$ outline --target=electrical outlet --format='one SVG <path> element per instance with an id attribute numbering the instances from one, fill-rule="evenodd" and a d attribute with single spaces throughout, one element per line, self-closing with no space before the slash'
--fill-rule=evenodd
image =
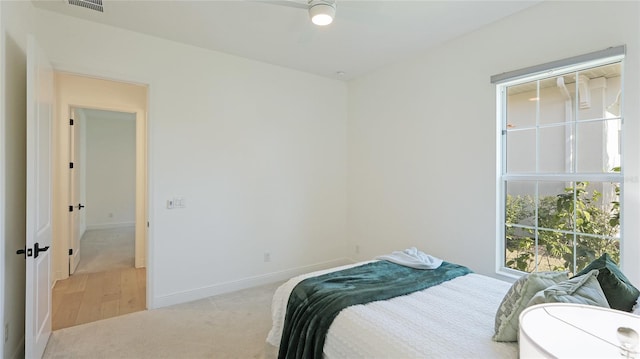
<path id="1" fill-rule="evenodd" d="M 5 343 L 8 342 L 9 338 L 9 323 L 5 323 L 4 334 L 4 341 Z"/>
<path id="2" fill-rule="evenodd" d="M 270 252 L 265 252 L 264 255 L 264 262 L 270 262 L 271 260 L 271 256 Z"/>
<path id="3" fill-rule="evenodd" d="M 167 209 L 173 209 L 174 207 L 174 200 L 172 199 L 168 200 L 167 201 Z"/>

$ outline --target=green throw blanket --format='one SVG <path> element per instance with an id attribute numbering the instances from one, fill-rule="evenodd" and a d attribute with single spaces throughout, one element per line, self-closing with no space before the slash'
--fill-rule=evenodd
<path id="1" fill-rule="evenodd" d="M 416 292 L 472 272 L 466 267 L 446 262 L 436 269 L 430 270 L 419 270 L 384 261 L 378 261 L 340 271 L 306 279 L 300 282 L 293 290 L 289 298 L 279 352 L 278 359 L 303 358 L 322 358 L 323 348 L 327 332 L 332 322 L 341 310 L 349 306 L 384 300 Z"/>

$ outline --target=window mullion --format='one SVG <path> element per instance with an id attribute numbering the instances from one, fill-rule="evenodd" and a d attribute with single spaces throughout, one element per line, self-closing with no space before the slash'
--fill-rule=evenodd
<path id="1" fill-rule="evenodd" d="M 572 229 L 573 233 L 572 238 L 572 269 L 574 274 L 576 273 L 575 268 L 576 270 L 576 264 L 577 260 L 576 256 L 577 244 L 577 214 L 578 210 L 577 205 L 578 205 L 577 200 L 577 182 L 574 182 L 573 185 L 573 224 Z"/>
<path id="2" fill-rule="evenodd" d="M 625 179 L 622 174 L 617 172 L 611 172 L 609 173 L 590 173 L 582 174 L 560 173 L 553 173 L 537 174 L 533 173 L 515 174 L 507 174 L 503 176 L 504 180 L 511 181 L 556 181 L 554 182 L 563 181 L 569 183 L 569 182 L 580 181 L 613 182 L 621 182 Z"/>
<path id="3" fill-rule="evenodd" d="M 580 101 L 579 96 L 579 72 L 574 73 L 575 79 L 575 94 L 574 109 L 571 120 L 572 126 L 571 136 L 572 140 L 571 142 L 572 152 L 572 160 L 571 173 L 577 173 L 578 169 L 577 164 L 579 160 L 579 150 L 578 145 L 579 141 L 579 137 L 577 129 L 578 123 L 578 117 L 580 108 L 579 105 Z"/>
<path id="4" fill-rule="evenodd" d="M 539 200 L 539 182 L 536 181 L 535 188 L 534 198 L 535 208 L 535 229 L 534 233 L 535 253 L 534 257 L 535 263 L 535 271 L 538 272 L 538 266 L 539 260 L 538 255 L 539 249 L 538 251 L 539 245 L 539 230 L 540 226 L 539 217 L 539 209 L 540 205 Z"/>
<path id="5" fill-rule="evenodd" d="M 535 146 L 535 173 L 540 173 L 540 80 L 536 80 L 536 97 L 538 100 L 534 103 L 536 103 L 535 110 L 536 114 L 535 115 L 535 126 L 536 130 L 535 139 L 536 137 Z"/>
<path id="6" fill-rule="evenodd" d="M 571 120 L 572 126 L 572 151 L 574 156 L 572 164 L 572 169 L 571 173 L 578 173 L 579 168 L 578 165 L 580 157 L 578 142 L 579 144 L 578 118 L 580 109 L 579 88 L 579 72 L 575 72 L 575 96 L 573 116 Z M 572 251 L 572 269 L 574 274 L 576 273 L 577 261 L 576 251 L 577 249 L 577 214 L 578 210 L 577 205 L 578 205 L 577 192 L 577 181 L 573 181 L 573 220 Z"/>
<path id="7" fill-rule="evenodd" d="M 536 110 L 535 123 L 536 132 L 535 139 L 536 137 L 535 154 L 535 172 L 536 174 L 540 173 L 540 157 L 541 159 L 540 151 L 541 147 L 540 138 L 540 125 L 541 121 L 540 116 L 540 103 L 541 101 L 540 80 L 536 80 L 536 99 L 537 97 L 535 112 Z M 534 248 L 535 272 L 538 272 L 539 254 L 539 209 L 540 205 L 539 198 L 539 182 L 535 181 L 535 193 L 534 197 L 535 209 L 535 217 L 536 221 L 534 239 Z"/>

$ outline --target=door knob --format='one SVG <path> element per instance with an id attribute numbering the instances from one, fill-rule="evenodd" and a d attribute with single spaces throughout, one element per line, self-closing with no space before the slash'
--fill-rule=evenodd
<path id="1" fill-rule="evenodd" d="M 37 258 L 40 252 L 44 252 L 48 250 L 50 246 L 40 247 L 39 243 L 36 242 L 34 245 L 34 258 Z"/>
<path id="2" fill-rule="evenodd" d="M 20 249 L 16 251 L 16 254 L 21 255 L 23 255 L 25 258 L 26 260 L 26 257 L 31 257 L 32 255 L 32 249 L 28 248 L 30 249 Z"/>

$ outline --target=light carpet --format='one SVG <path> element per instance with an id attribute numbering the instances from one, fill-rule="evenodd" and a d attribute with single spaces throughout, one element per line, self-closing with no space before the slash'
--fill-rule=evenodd
<path id="1" fill-rule="evenodd" d="M 265 358 L 265 341 L 271 326 L 271 301 L 276 288 L 282 283 L 276 283 L 169 307 L 135 313 L 64 329 L 53 332 L 43 358 Z"/>
<path id="2" fill-rule="evenodd" d="M 132 226 L 119 228 L 87 230 L 83 236 L 80 245 L 80 262 L 74 274 L 93 273 L 116 269 L 129 268 L 134 267 L 135 245 L 135 228 Z"/>

